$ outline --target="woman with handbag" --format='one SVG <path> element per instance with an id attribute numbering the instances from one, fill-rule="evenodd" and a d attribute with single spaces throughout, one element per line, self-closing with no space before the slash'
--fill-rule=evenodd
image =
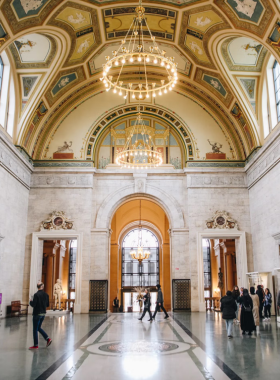
<path id="1" fill-rule="evenodd" d="M 252 335 L 252 331 L 256 331 L 256 327 L 254 322 L 253 311 L 253 303 L 252 298 L 251 298 L 247 289 L 243 289 L 243 295 L 239 298 L 239 302 L 241 306 L 241 315 L 240 322 L 242 333 L 244 336 L 246 331 L 250 334 L 247 335 Z"/>
<path id="2" fill-rule="evenodd" d="M 143 297 L 144 303 L 144 309 L 141 318 L 139 318 L 140 322 L 143 319 L 147 311 L 149 313 L 150 319 L 148 321 L 152 322 L 152 314 L 150 310 L 151 304 L 151 298 L 150 293 L 148 289 L 145 289 L 144 291 L 145 293 Z"/>

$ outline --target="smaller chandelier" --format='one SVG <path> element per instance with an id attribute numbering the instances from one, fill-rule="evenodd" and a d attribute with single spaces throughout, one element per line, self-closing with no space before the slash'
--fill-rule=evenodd
<path id="1" fill-rule="evenodd" d="M 135 10 L 136 14 L 132 23 L 126 35 L 122 41 L 118 49 L 112 52 L 113 56 L 105 56 L 106 62 L 103 66 L 103 75 L 100 79 L 105 85 L 106 91 L 113 90 L 113 93 L 118 94 L 126 99 L 129 92 L 133 98 L 142 99 L 165 94 L 169 91 L 173 90 L 178 78 L 177 69 L 177 64 L 174 57 L 166 57 L 166 51 L 162 50 L 156 42 L 155 36 L 153 36 L 147 22 L 145 15 L 145 10 L 140 0 L 139 5 Z M 134 74 L 137 70 L 139 78 L 134 82 Z M 144 37 L 150 39 L 150 46 L 144 41 Z"/>
<path id="2" fill-rule="evenodd" d="M 157 167 L 163 163 L 162 155 L 157 149 L 150 133 L 146 126 L 142 116 L 141 112 L 138 112 L 136 120 L 127 138 L 124 146 L 121 150 L 117 152 L 116 157 L 116 163 L 122 167 L 126 168 L 139 169 L 148 169 Z"/>
<path id="3" fill-rule="evenodd" d="M 142 246 L 138 246 L 137 251 L 133 250 L 130 251 L 130 254 L 133 259 L 138 260 L 141 264 L 143 260 L 148 259 L 150 255 L 150 251 L 144 251 L 143 253 L 143 248 Z"/>
<path id="4" fill-rule="evenodd" d="M 147 250 L 143 252 L 142 234 L 141 215 L 141 198 L 140 200 L 140 218 L 139 225 L 138 240 L 138 244 L 137 251 L 133 249 L 131 249 L 130 254 L 132 258 L 133 259 L 138 260 L 141 265 L 142 263 L 142 261 L 149 258 L 150 254 L 150 252 L 151 251 Z"/>

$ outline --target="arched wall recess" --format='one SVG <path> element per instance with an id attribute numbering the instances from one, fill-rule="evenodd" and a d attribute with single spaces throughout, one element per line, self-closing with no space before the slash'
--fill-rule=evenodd
<path id="1" fill-rule="evenodd" d="M 260 83 L 265 71 L 265 59 L 271 54 L 275 57 L 275 52 L 270 45 L 255 35 L 247 31 L 227 31 L 229 32 L 219 33 L 213 36 L 209 42 L 212 48 L 210 51 L 212 57 L 218 68 L 230 86 L 237 100 L 237 103 L 247 122 L 248 130 L 244 131 L 242 124 L 241 127 L 242 133 L 245 141 L 246 141 L 250 151 L 254 148 L 259 146 L 261 142 L 262 130 L 261 132 L 262 124 L 259 116 L 260 106 L 255 113 L 249 102 L 244 89 L 238 83 L 237 77 L 241 76 L 249 77 L 255 74 L 258 78 L 258 87 L 255 91 L 259 91 Z M 240 38 L 242 37 L 251 39 L 262 45 L 267 52 L 262 60 L 262 65 L 260 71 L 254 73 L 249 71 L 247 67 L 243 72 L 241 66 L 238 71 L 236 70 L 230 70 L 225 60 L 223 53 L 223 47 L 226 42 L 227 41 L 232 38 Z M 248 133 L 250 133 L 251 139 Z"/>
<path id="2" fill-rule="evenodd" d="M 10 40 L 6 49 L 10 56 L 12 56 L 9 46 L 14 44 L 15 41 L 29 34 L 36 34 L 45 35 L 46 37 L 50 36 L 55 44 L 50 63 L 48 67 L 42 69 L 31 66 L 29 68 L 27 63 L 23 72 L 27 75 L 40 72 L 40 73 L 44 78 L 40 82 L 32 94 L 33 101 L 28 104 L 24 112 L 17 125 L 17 136 L 16 143 L 19 145 L 23 145 L 27 130 L 34 115 L 34 111 L 40 102 L 33 100 L 36 99 L 42 99 L 44 93 L 50 82 L 63 63 L 64 55 L 68 48 L 69 42 L 67 39 L 67 35 L 60 30 L 53 30 L 56 28 L 43 27 L 36 27 L 30 28 L 19 33 Z M 14 66 L 14 70 L 18 91 L 17 90 L 19 102 L 21 102 L 20 95 L 21 91 L 19 90 L 21 87 L 18 82 L 18 73 L 23 70 Z M 11 58 L 13 62 L 15 58 Z"/>
<path id="3" fill-rule="evenodd" d="M 141 106 L 143 117 L 148 117 L 155 121 L 167 125 L 174 133 L 180 142 L 183 162 L 183 168 L 187 161 L 187 160 L 194 157 L 194 144 L 192 134 L 188 127 L 179 120 L 175 115 L 171 115 L 159 107 L 153 106 Z M 96 167 L 97 166 L 99 149 L 104 137 L 108 132 L 116 123 L 120 124 L 130 118 L 136 117 L 137 111 L 137 107 L 133 106 L 131 107 L 123 107 L 115 110 L 95 124 L 91 130 L 87 143 L 87 159 L 92 159 Z"/>

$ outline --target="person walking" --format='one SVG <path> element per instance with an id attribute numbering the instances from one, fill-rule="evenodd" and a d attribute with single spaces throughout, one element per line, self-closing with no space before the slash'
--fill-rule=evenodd
<path id="1" fill-rule="evenodd" d="M 253 304 L 253 311 L 252 309 L 253 314 L 254 322 L 257 329 L 258 329 L 259 325 L 259 298 L 257 294 L 255 294 L 255 289 L 254 287 L 250 287 L 250 297 L 252 298 Z"/>
<path id="2" fill-rule="evenodd" d="M 264 312 L 265 316 L 264 321 L 270 321 L 271 317 L 271 312 L 272 296 L 269 289 L 267 287 L 265 290 L 264 308 Z"/>
<path id="3" fill-rule="evenodd" d="M 253 307 L 253 303 L 252 299 L 249 294 L 247 289 L 243 289 L 243 295 L 239 298 L 239 302 L 241 305 L 241 316 L 240 323 L 243 336 L 247 330 L 248 331 L 248 335 L 252 335 L 252 331 L 256 330 L 256 327 L 254 323 L 253 312 L 252 313 Z"/>
<path id="4" fill-rule="evenodd" d="M 48 347 L 52 342 L 51 338 L 47 334 L 41 327 L 45 317 L 46 313 L 46 308 L 49 307 L 49 298 L 48 294 L 44 292 L 44 285 L 41 281 L 37 285 L 38 291 L 34 294 L 33 299 L 34 300 L 30 299 L 30 306 L 33 307 L 33 333 L 34 345 L 28 348 L 31 350 L 40 348 L 38 346 L 38 330 L 40 333 L 47 342 L 46 347 Z"/>
<path id="5" fill-rule="evenodd" d="M 141 322 L 144 317 L 147 311 L 149 313 L 150 319 L 148 321 L 152 322 L 152 314 L 150 309 L 151 305 L 151 298 L 150 293 L 148 289 L 145 289 L 144 291 L 145 293 L 143 297 L 144 303 L 144 309 L 142 315 L 139 319 Z"/>
<path id="6" fill-rule="evenodd" d="M 117 297 L 117 295 L 113 301 L 113 312 L 116 313 L 118 312 L 119 308 L 119 301 Z"/>
<path id="7" fill-rule="evenodd" d="M 155 311 L 152 317 L 154 319 L 155 319 L 157 312 L 160 311 L 161 308 L 164 313 L 165 313 L 165 315 L 164 319 L 170 318 L 166 311 L 163 305 L 164 302 L 163 295 L 160 284 L 157 284 L 158 295 L 157 298 L 156 306 Z"/>
<path id="8" fill-rule="evenodd" d="M 238 314 L 239 309 L 239 305 L 237 301 L 240 296 L 239 286 L 238 288 L 238 286 L 234 286 L 233 290 L 232 291 L 232 296 L 234 299 L 236 303 L 237 308 L 236 309 L 236 315 L 234 321 L 235 323 L 239 323 Z"/>
<path id="9" fill-rule="evenodd" d="M 261 285 L 258 285 L 257 288 L 256 294 L 258 295 L 259 299 L 259 318 L 261 319 L 263 318 L 262 314 L 264 303 L 264 293 Z"/>
<path id="10" fill-rule="evenodd" d="M 231 339 L 233 338 L 232 334 L 232 330 L 233 322 L 236 317 L 237 304 L 233 296 L 231 291 L 227 291 L 226 296 L 222 297 L 221 302 L 221 306 L 222 318 L 225 319 L 228 338 Z"/>

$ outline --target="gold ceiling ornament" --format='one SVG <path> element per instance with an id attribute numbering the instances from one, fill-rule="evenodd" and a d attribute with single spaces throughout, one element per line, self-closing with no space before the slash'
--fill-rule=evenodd
<path id="1" fill-rule="evenodd" d="M 149 249 L 144 251 L 142 239 L 142 234 L 141 215 L 141 198 L 140 200 L 140 220 L 139 225 L 138 240 L 137 251 L 133 249 L 131 249 L 130 254 L 132 258 L 133 259 L 138 260 L 141 265 L 142 263 L 142 261 L 146 259 L 149 259 L 150 253 Z"/>
<path id="2" fill-rule="evenodd" d="M 178 78 L 177 71 L 177 64 L 174 57 L 166 57 L 166 51 L 162 50 L 156 42 L 155 36 L 152 35 L 145 16 L 145 9 L 142 5 L 142 1 L 140 0 L 139 5 L 135 10 L 136 14 L 130 27 L 124 39 L 122 40 L 118 50 L 113 51 L 113 57 L 105 56 L 107 62 L 103 65 L 103 77 L 99 78 L 105 84 L 106 91 L 113 90 L 113 93 L 117 93 L 127 99 L 128 93 L 132 94 L 133 99 L 138 95 L 138 99 L 149 98 L 151 96 L 155 97 L 172 90 Z M 124 67 L 139 71 L 139 78 L 136 83 L 131 81 L 128 85 L 124 85 L 124 79 L 122 75 Z M 160 69 L 160 73 L 165 79 L 158 80 L 148 78 L 147 69 L 150 67 Z M 150 46 L 145 45 L 144 36 L 153 42 Z"/>
<path id="3" fill-rule="evenodd" d="M 124 147 L 119 150 L 116 154 L 116 163 L 123 168 L 144 169 L 155 168 L 162 164 L 163 160 L 162 155 L 157 149 L 154 140 L 143 119 L 140 110 L 137 114 L 137 117 L 130 131 L 125 143 Z"/>

